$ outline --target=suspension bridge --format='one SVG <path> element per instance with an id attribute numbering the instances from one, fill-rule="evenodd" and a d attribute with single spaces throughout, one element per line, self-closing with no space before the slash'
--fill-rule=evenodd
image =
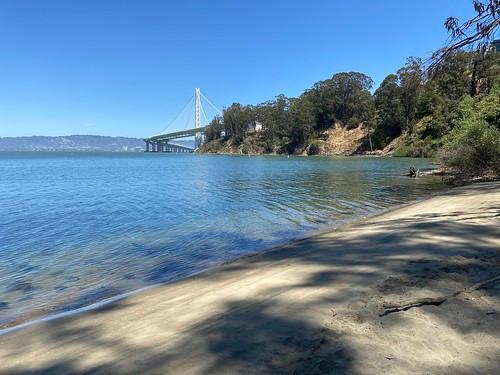
<path id="1" fill-rule="evenodd" d="M 217 114 L 221 114 L 221 111 L 214 105 L 202 94 L 200 89 L 196 87 L 194 95 L 179 114 L 169 125 L 166 129 L 159 134 L 144 139 L 146 146 L 146 152 L 168 152 L 191 153 L 197 150 L 203 142 L 204 138 L 204 133 L 209 121 L 203 108 L 202 103 L 202 99 L 208 103 L 211 108 Z M 183 114 L 186 114 L 186 109 L 189 114 L 194 114 L 194 128 L 192 119 L 188 118 L 186 122 L 183 130 L 167 132 L 168 128 L 171 128 Z M 186 138 L 189 137 L 194 137 L 194 147 L 174 143 L 176 139 Z M 194 103 L 194 112 L 189 113 L 193 108 Z"/>

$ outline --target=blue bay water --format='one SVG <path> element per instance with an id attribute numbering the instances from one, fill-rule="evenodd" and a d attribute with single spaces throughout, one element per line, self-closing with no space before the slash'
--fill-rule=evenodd
<path id="1" fill-rule="evenodd" d="M 412 164 L 418 168 L 429 168 L 430 160 L 389 158 L 328 158 L 324 157 L 294 158 L 177 154 L 113 153 L 0 153 L 0 325 L 38 312 L 43 314 L 73 309 L 146 286 L 173 281 L 203 270 L 215 264 L 291 240 L 315 231 L 416 199 L 443 188 L 439 179 L 429 178 L 412 179 L 402 176 Z"/>

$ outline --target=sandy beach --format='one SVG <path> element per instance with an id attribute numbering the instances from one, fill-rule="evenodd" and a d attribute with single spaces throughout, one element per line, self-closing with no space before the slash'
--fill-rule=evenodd
<path id="1" fill-rule="evenodd" d="M 500 367 L 500 183 L 494 182 L 455 188 L 422 201 L 325 233 L 226 264 L 189 279 L 145 291 L 94 310 L 60 319 L 34 324 L 0 336 L 0 374 L 302 374 L 499 374 Z"/>

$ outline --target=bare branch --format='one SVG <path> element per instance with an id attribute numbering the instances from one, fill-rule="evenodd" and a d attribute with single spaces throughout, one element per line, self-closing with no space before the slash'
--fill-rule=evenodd
<path id="1" fill-rule="evenodd" d="M 448 57 L 456 51 L 465 48 L 478 51 L 486 51 L 489 45 L 497 32 L 500 25 L 500 0 L 473 0 L 473 5 L 476 15 L 470 19 L 460 24 L 457 18 L 453 17 L 447 18 L 444 25 L 450 36 L 448 43 L 442 48 L 432 54 L 430 58 L 426 60 L 424 64 L 428 71 L 432 71 Z"/>

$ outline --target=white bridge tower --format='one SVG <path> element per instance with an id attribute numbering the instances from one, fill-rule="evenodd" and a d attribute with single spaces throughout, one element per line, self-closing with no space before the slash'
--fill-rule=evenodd
<path id="1" fill-rule="evenodd" d="M 201 126 L 201 92 L 200 88 L 196 88 L 195 91 L 195 128 L 200 128 Z M 198 131 L 195 135 L 195 150 L 199 148 L 202 145 L 203 141 L 203 133 Z"/>
<path id="2" fill-rule="evenodd" d="M 219 115 L 223 113 L 201 92 L 200 88 L 196 88 L 194 98 L 192 96 L 179 115 L 161 133 L 144 139 L 146 143 L 146 152 L 192 152 L 196 150 L 203 144 L 204 138 L 204 134 L 206 127 L 210 124 L 202 105 L 202 99 L 204 100 L 203 104 L 208 103 L 213 110 Z M 186 122 L 184 130 L 167 132 L 168 127 L 175 123 L 180 117 L 186 113 L 190 113 L 188 122 Z M 194 148 L 180 146 L 170 142 L 176 139 L 190 137 L 195 136 Z M 192 127 L 192 119 L 193 99 L 194 101 L 194 128 L 186 128 L 190 123 Z M 202 116 L 204 121 L 204 126 L 202 123 Z"/>

